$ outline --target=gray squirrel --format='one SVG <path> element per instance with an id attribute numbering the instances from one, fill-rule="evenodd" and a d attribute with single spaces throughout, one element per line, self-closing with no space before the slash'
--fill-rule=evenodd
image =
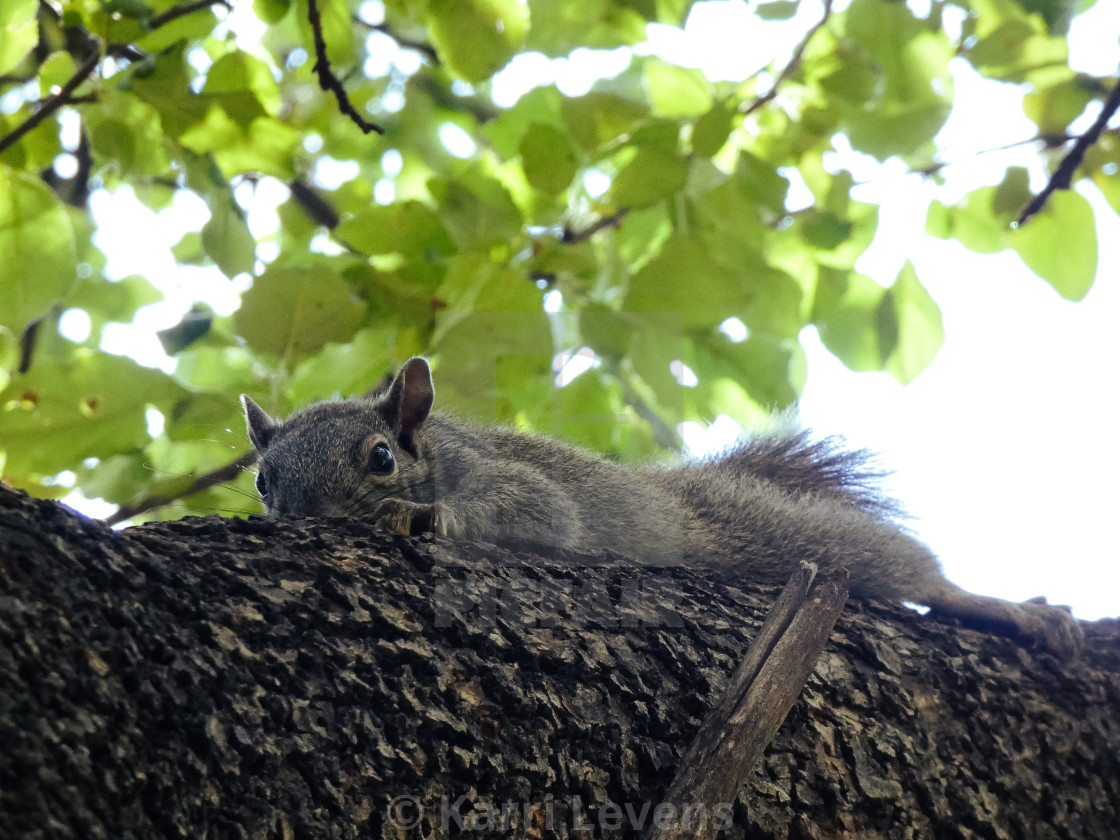
<path id="1" fill-rule="evenodd" d="M 945 579 L 932 552 L 894 523 L 895 506 L 875 492 L 865 453 L 843 451 L 833 440 L 811 441 L 805 432 L 744 442 L 717 456 L 670 466 L 630 466 L 614 462 L 566 443 L 504 427 L 483 425 L 432 412 L 434 390 L 428 361 L 417 356 L 361 398 L 314 403 L 283 421 L 272 420 L 248 395 L 241 395 L 249 437 L 260 458 L 256 486 L 268 516 L 348 516 L 380 522 L 403 535 L 427 532 L 514 546 L 550 546 L 577 551 L 608 549 L 649 565 L 689 564 L 719 569 L 762 583 L 784 584 L 803 559 L 823 569 L 847 567 L 852 595 L 918 603 L 942 615 L 993 628 L 1069 656 L 1079 651 L 1084 634 L 1069 612 L 1041 601 L 1017 603 L 970 593 Z"/>

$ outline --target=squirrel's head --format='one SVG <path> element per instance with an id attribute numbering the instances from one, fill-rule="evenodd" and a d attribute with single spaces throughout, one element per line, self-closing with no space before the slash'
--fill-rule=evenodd
<path id="1" fill-rule="evenodd" d="M 395 378 L 381 382 L 359 399 L 316 403 L 282 421 L 275 421 L 247 395 L 241 395 L 250 441 L 258 453 L 259 467 L 256 486 L 268 516 L 360 516 L 374 511 L 381 500 L 388 497 L 409 498 L 428 478 L 418 435 L 433 406 L 434 391 L 428 362 L 417 356 L 407 361 Z"/>

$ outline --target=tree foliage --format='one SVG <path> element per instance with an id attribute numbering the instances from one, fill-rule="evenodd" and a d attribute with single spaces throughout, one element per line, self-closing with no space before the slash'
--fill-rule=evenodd
<path id="1" fill-rule="evenodd" d="M 939 0 L 926 7 L 889 0 L 765 2 L 752 6 L 755 28 L 781 27 L 804 6 L 820 14 L 792 51 L 740 83 L 715 81 L 642 48 L 651 24 L 683 25 L 691 0 L 397 0 L 379 2 L 242 0 L 235 14 L 226 4 L 164 0 L 8 0 L 0 11 L 0 434 L 4 480 L 40 495 L 63 495 L 67 470 L 85 495 L 124 505 L 153 496 L 177 498 L 245 450 L 236 394 L 248 391 L 278 414 L 313 399 L 360 392 L 406 356 L 434 356 L 444 406 L 554 433 L 623 457 L 643 456 L 672 441 L 677 421 L 758 415 L 794 403 L 805 379 L 800 331 L 814 324 L 828 349 L 855 370 L 885 370 L 906 383 L 931 361 L 943 338 L 939 310 L 909 262 L 888 288 L 854 269 L 878 229 L 878 207 L 854 199 L 852 173 L 828 163 L 840 137 L 856 151 L 939 178 L 935 139 L 954 102 L 951 61 L 966 62 L 987 78 L 1027 86 L 1024 110 L 1053 169 L 1076 143 L 1069 125 L 1109 100 L 1115 83 L 1072 70 L 1065 32 L 1092 0 Z M 103 331 L 168 294 L 163 277 L 110 276 L 97 232 L 112 221 L 90 214 L 91 194 L 128 189 L 154 212 L 168 209 L 187 191 L 205 202 L 210 218 L 171 249 L 176 263 L 221 271 L 242 294 L 236 312 L 217 315 L 200 293 L 179 324 L 160 333 L 169 373 L 101 349 Z M 1012 225 L 1032 198 L 1025 170 L 1008 168 L 1000 184 L 930 208 L 926 232 L 983 253 L 1010 248 L 1067 299 L 1085 296 L 1097 270 L 1093 209 L 1076 191 L 1055 190 L 1026 225 Z M 507 106 L 491 96 L 494 75 L 521 54 L 576 58 L 619 49 L 624 68 L 576 96 L 544 82 Z M 1091 179 L 1120 211 L 1118 134 L 1105 130 L 1085 144 L 1074 179 Z M 209 487 L 173 511 L 253 510 L 253 502 Z M 261 190 L 283 184 L 275 229 L 254 232 L 248 225 Z M 555 358 L 580 351 L 594 357 L 596 367 L 557 388 Z M 61 335 L 58 319 L 70 309 L 87 313 L 92 329 L 82 342 Z M 260 39 L 245 37 L 237 15 L 265 23 Z M 793 207 L 790 186 L 805 184 L 812 203 Z M 746 327 L 746 337 L 720 327 L 733 317 Z M 164 419 L 156 434 L 145 419 L 154 408 Z"/>

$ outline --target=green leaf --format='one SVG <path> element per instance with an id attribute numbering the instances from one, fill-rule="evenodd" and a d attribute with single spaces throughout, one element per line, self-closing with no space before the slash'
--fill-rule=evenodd
<path id="1" fill-rule="evenodd" d="M 865 275 L 822 267 L 819 271 L 813 317 L 823 344 L 849 368 L 856 371 L 868 371 L 881 370 L 893 349 L 897 336 L 888 333 L 884 347 L 881 318 L 882 306 L 886 290 Z"/>
<path id="2" fill-rule="evenodd" d="M 1043 209 L 1010 235 L 1009 243 L 1030 269 L 1047 282 L 1063 297 L 1070 300 L 1081 300 L 1089 291 L 1096 276 L 1098 261 L 1098 247 L 1095 218 L 1089 202 L 1079 194 L 1068 190 L 1059 190 L 1050 195 Z"/>
<path id="3" fill-rule="evenodd" d="M 641 148 L 633 159 L 616 176 L 611 188 L 612 199 L 619 207 L 643 207 L 673 195 L 683 189 L 687 181 L 689 162 L 674 153 L 652 148 Z"/>
<path id="4" fill-rule="evenodd" d="M 796 13 L 799 6 L 799 0 L 771 0 L 771 2 L 765 2 L 759 3 L 755 10 L 755 14 L 763 20 L 787 20 L 792 18 Z"/>
<path id="5" fill-rule="evenodd" d="M 449 311 L 466 313 L 493 312 L 515 312 L 542 313 L 542 292 L 524 273 L 509 266 L 500 264 L 478 254 L 466 254 L 451 258 L 445 280 L 436 295 L 446 303 Z"/>
<path id="6" fill-rule="evenodd" d="M 255 279 L 252 288 L 243 295 L 241 308 L 234 315 L 234 327 L 252 349 L 291 363 L 303 358 L 330 342 L 347 341 L 352 337 L 364 314 L 365 306 L 353 297 L 351 287 L 326 267 L 294 268 L 270 266 L 263 274 Z"/>
<path id="7" fill-rule="evenodd" d="M 84 458 L 103 458 L 138 448 L 149 441 L 144 410 L 151 404 L 166 414 L 183 394 L 181 387 L 160 371 L 141 367 L 128 358 L 78 349 L 71 360 L 39 359 L 29 373 L 12 382 L 0 396 L 0 438 L 7 453 L 5 472 L 14 475 L 51 475 L 65 469 L 74 469 Z"/>
<path id="8" fill-rule="evenodd" d="M 594 91 L 584 96 L 572 99 L 564 99 L 561 104 L 561 112 L 573 137 L 587 150 L 593 150 L 605 145 L 634 130 L 641 120 L 648 116 L 649 110 L 646 104 L 628 99 L 615 93 Z"/>
<path id="9" fill-rule="evenodd" d="M 28 322 L 41 315 L 74 284 L 77 278 L 74 233 L 69 217 L 53 191 L 40 180 L 0 165 L 0 254 L 3 260 L 3 281 L 0 285 L 0 324 L 19 334 Z"/>
<path id="10" fill-rule="evenodd" d="M 0 7 L 0 73 L 7 73 L 15 68 L 36 43 L 38 39 L 38 30 L 36 18 L 37 0 L 6 0 Z"/>
<path id="11" fill-rule="evenodd" d="M 98 101 L 87 106 L 83 110 L 94 160 L 100 166 L 113 167 L 122 177 L 165 175 L 171 167 L 164 146 L 164 138 L 159 112 L 135 96 L 109 89 L 99 93 Z"/>
<path id="12" fill-rule="evenodd" d="M 482 82 L 506 65 L 520 47 L 528 28 L 528 9 L 517 0 L 428 0 L 428 13 L 431 36 L 439 55 L 459 76 L 470 82 Z"/>
<path id="13" fill-rule="evenodd" d="M 1100 92 L 1098 81 L 1079 76 L 1046 88 L 1033 90 L 1025 94 L 1023 102 L 1024 114 L 1038 125 L 1040 132 L 1047 133 L 1056 133 L 1062 131 L 1079 116 L 1083 113 L 1086 107 Z"/>
<path id="14" fill-rule="evenodd" d="M 684 68 L 652 60 L 646 63 L 643 76 L 644 83 L 652 104 L 654 113 L 670 118 L 695 117 L 705 113 L 712 107 L 710 84 L 699 70 Z"/>
<path id="15" fill-rule="evenodd" d="M 534 188 L 551 195 L 557 195 L 568 188 L 576 174 L 578 167 L 578 153 L 566 133 L 550 125 L 535 123 L 530 125 L 520 144 L 519 149 L 526 178 Z"/>
<path id="16" fill-rule="evenodd" d="M 691 137 L 694 154 L 708 157 L 715 155 L 726 144 L 738 115 L 736 107 L 731 102 L 722 102 L 715 105 L 697 120 L 693 128 Z"/>
<path id="17" fill-rule="evenodd" d="M 204 38 L 212 33 L 217 23 L 217 17 L 211 9 L 197 9 L 191 13 L 171 20 L 136 41 L 137 46 L 146 52 L 158 53 L 181 41 L 194 41 Z"/>
<path id="18" fill-rule="evenodd" d="M 873 58 L 879 73 L 878 95 L 847 110 L 847 128 L 853 147 L 884 160 L 892 155 L 907 155 L 930 143 L 950 114 L 953 86 L 948 62 L 955 56 L 954 47 L 943 31 L 931 31 L 924 22 L 917 19 L 905 4 L 881 2 L 877 0 L 854 0 L 844 16 L 846 32 Z"/>
<path id="19" fill-rule="evenodd" d="M 258 18 L 267 24 L 274 25 L 280 22 L 286 15 L 291 6 L 291 0 L 253 0 L 253 6 L 254 12 Z"/>
<path id="20" fill-rule="evenodd" d="M 898 342 L 887 359 L 885 369 L 901 383 L 906 385 L 927 367 L 941 347 L 944 341 L 944 333 L 940 309 L 920 283 L 911 264 L 908 260 L 884 298 L 884 304 L 893 307 L 894 320 L 897 324 Z"/>
<path id="21" fill-rule="evenodd" d="M 623 7 L 611 0 L 527 0 L 532 24 L 525 45 L 525 50 L 537 50 L 551 57 L 567 57 L 575 48 L 610 49 L 620 46 L 638 43 L 646 39 L 646 19 L 635 10 Z"/>
<path id="22" fill-rule="evenodd" d="M 185 43 L 179 43 L 171 48 L 141 63 L 127 81 L 130 90 L 159 113 L 163 130 L 176 139 L 204 118 L 210 106 L 206 99 L 195 94 L 189 87 L 193 74 L 184 57 Z"/>
<path id="23" fill-rule="evenodd" d="M 408 200 L 390 205 L 371 205 L 338 226 L 336 236 L 366 254 L 377 255 L 398 253 L 408 255 L 447 255 L 455 249 L 437 214 L 419 201 Z"/>
<path id="24" fill-rule="evenodd" d="M 65 298 L 65 306 L 82 309 L 90 316 L 95 336 L 105 322 L 130 323 L 139 308 L 163 300 L 163 295 L 145 279 L 137 275 L 132 275 L 117 281 L 110 281 L 98 276 L 81 280 Z"/>
<path id="25" fill-rule="evenodd" d="M 442 220 L 457 248 L 466 251 L 509 243 L 522 232 L 522 216 L 502 182 L 478 170 L 473 170 L 452 181 L 432 181 L 428 187 L 439 201 Z"/>
<path id="26" fill-rule="evenodd" d="M 52 95 L 52 89 L 62 86 L 76 73 L 77 67 L 72 56 L 65 52 L 56 52 L 48 57 L 39 68 L 39 86 L 40 96 L 45 99 Z"/>
<path id="27" fill-rule="evenodd" d="M 750 298 L 740 278 L 734 272 L 713 260 L 703 242 L 696 238 L 677 234 L 666 242 L 659 254 L 652 259 L 633 277 L 623 304 L 623 311 L 680 313 L 685 328 L 713 327 L 732 315 L 739 315 L 750 305 Z"/>
<path id="28" fill-rule="evenodd" d="M 218 102 L 226 113 L 243 128 L 247 128 L 252 121 L 262 116 L 276 117 L 281 107 L 281 95 L 271 71 L 265 63 L 242 52 L 234 52 L 221 57 L 208 71 L 201 97 Z"/>
<path id="29" fill-rule="evenodd" d="M 201 229 L 201 242 L 206 253 L 227 277 L 232 278 L 239 274 L 252 272 L 255 262 L 256 242 L 249 230 L 243 212 L 234 200 L 232 193 L 223 191 L 216 194 L 211 203 L 211 216 Z"/>

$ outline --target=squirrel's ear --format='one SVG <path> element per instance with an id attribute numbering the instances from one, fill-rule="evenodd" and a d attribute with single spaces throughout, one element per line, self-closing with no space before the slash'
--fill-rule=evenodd
<path id="1" fill-rule="evenodd" d="M 242 394 L 240 398 L 244 409 L 248 435 L 253 446 L 259 452 L 263 452 L 267 447 L 276 429 L 276 424 L 248 395 Z"/>
<path id="2" fill-rule="evenodd" d="M 388 401 L 390 408 L 395 414 L 393 421 L 402 444 L 407 448 L 412 449 L 412 437 L 428 417 L 434 401 L 434 392 L 429 365 L 426 360 L 420 357 L 413 357 L 405 363 L 390 387 Z"/>

